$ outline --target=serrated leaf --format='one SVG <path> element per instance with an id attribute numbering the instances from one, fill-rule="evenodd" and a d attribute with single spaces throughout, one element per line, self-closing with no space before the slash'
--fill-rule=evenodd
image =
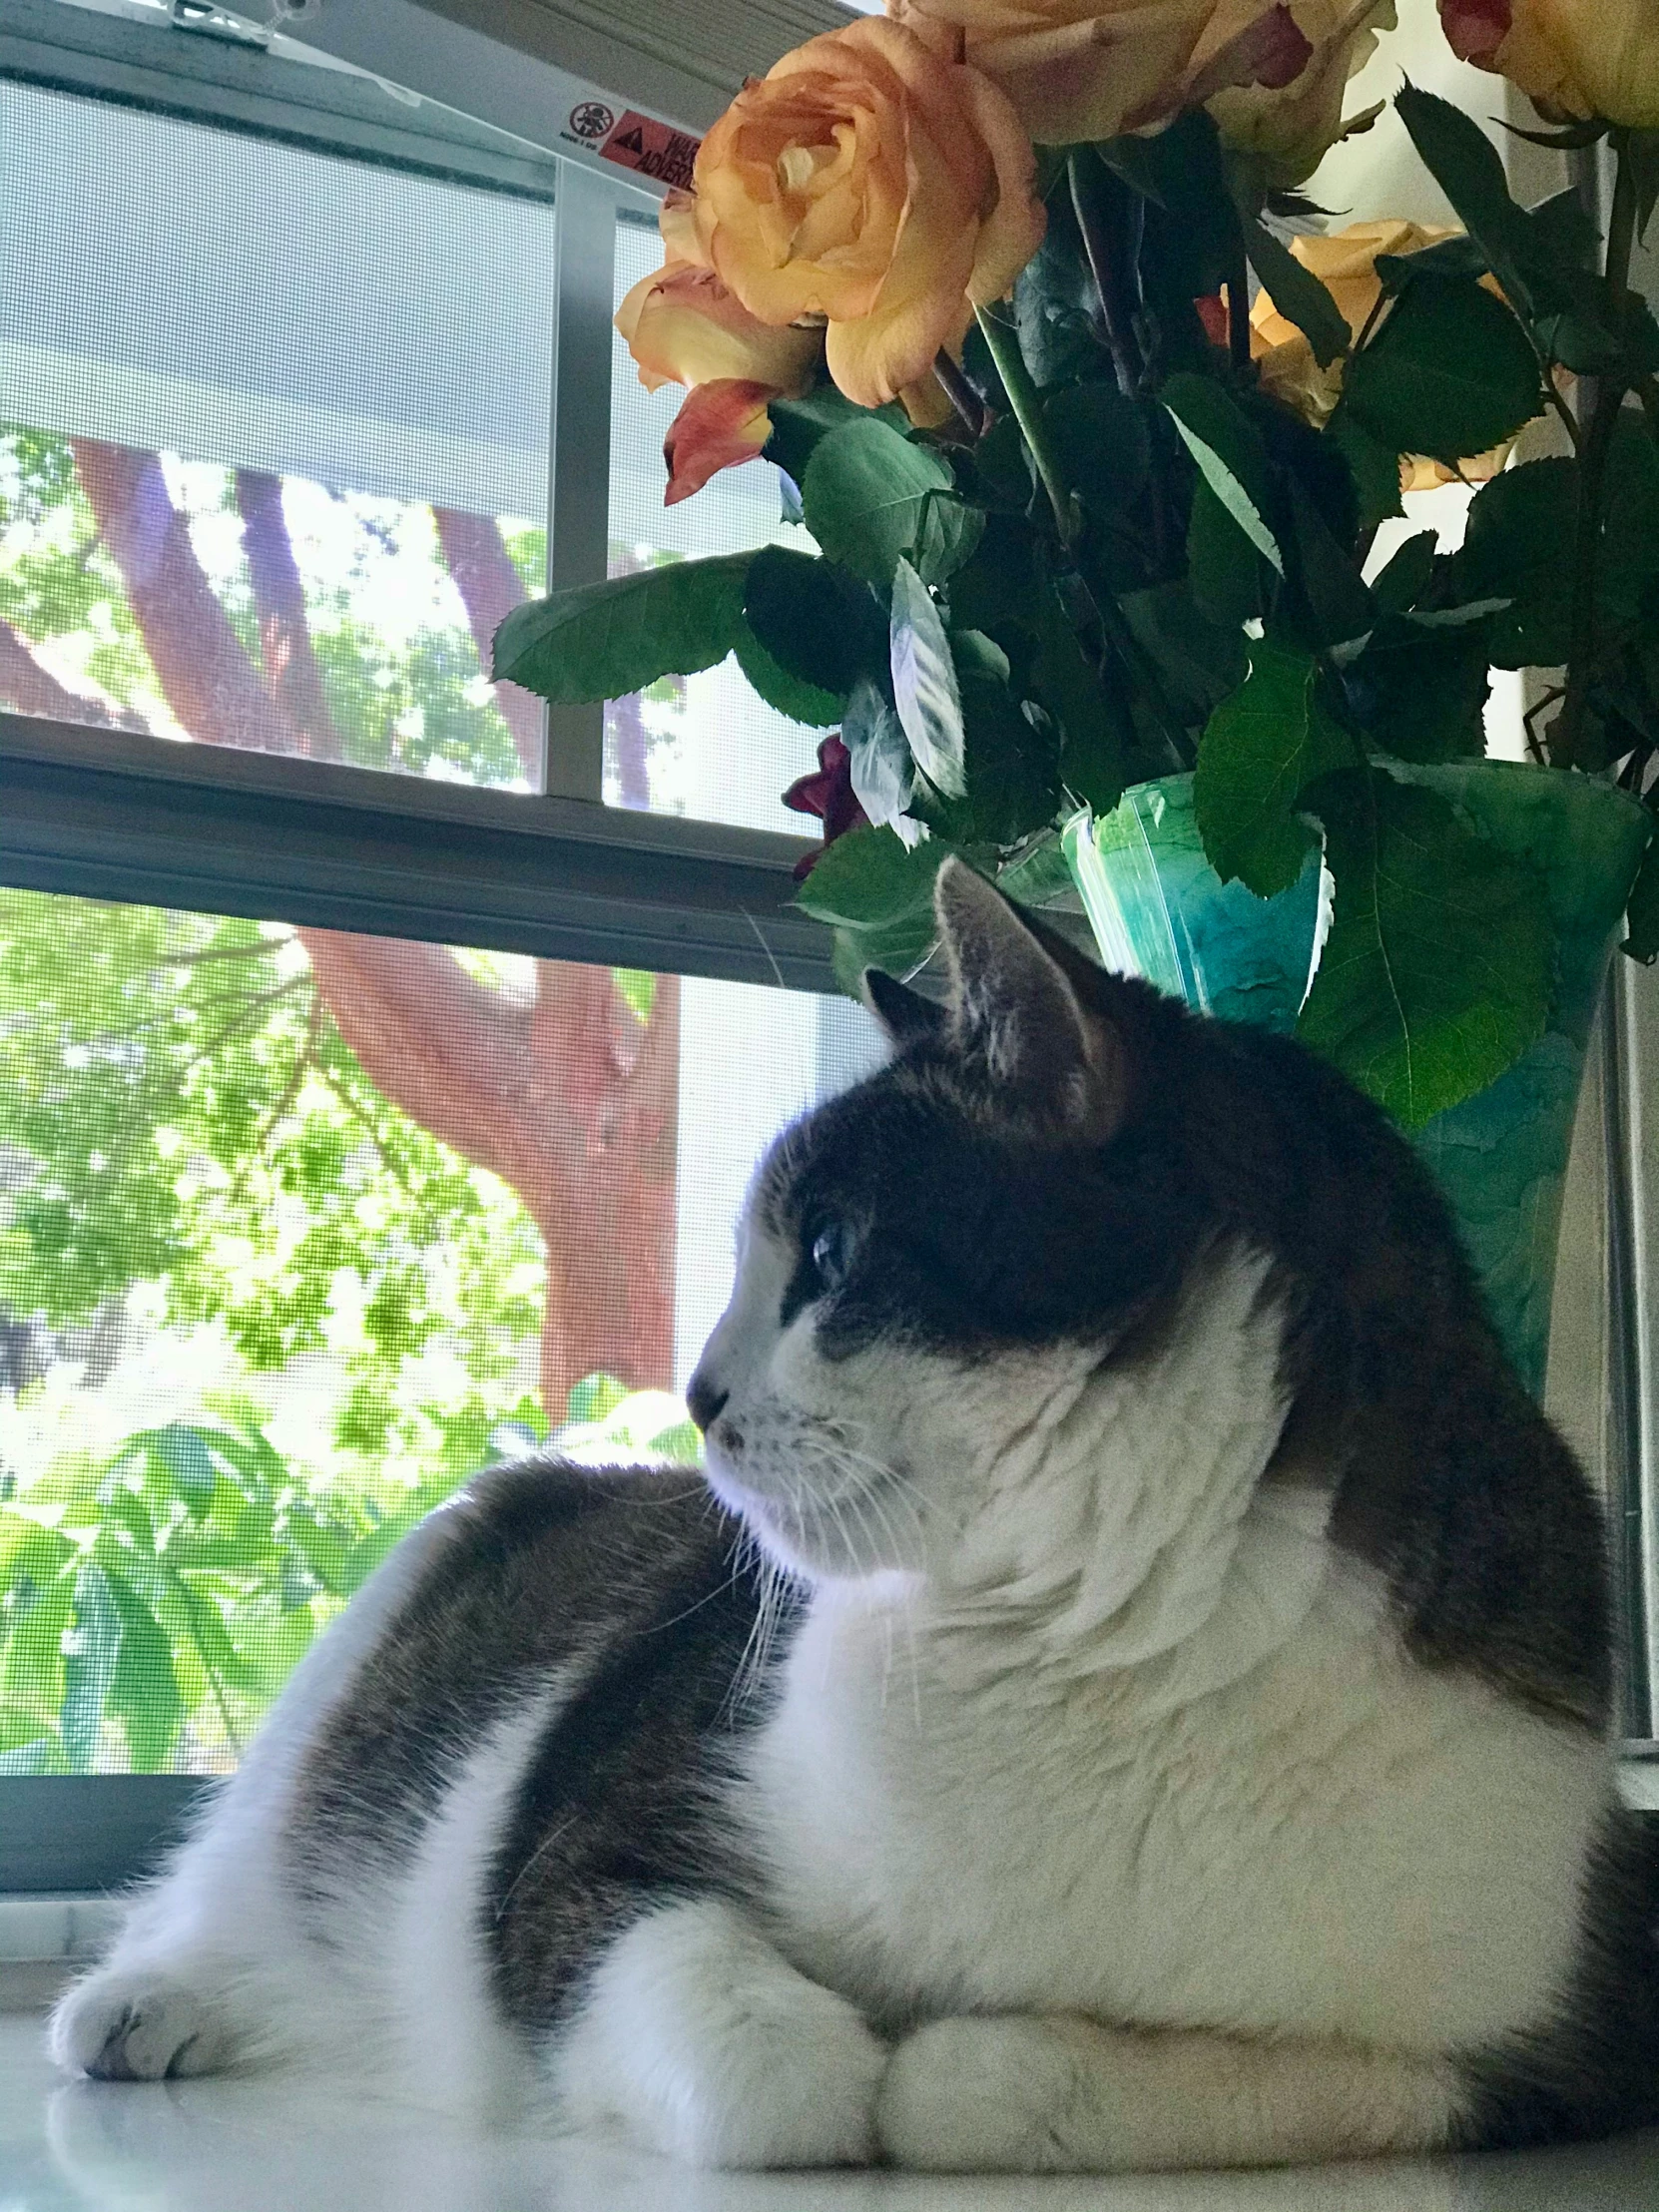
<path id="1" fill-rule="evenodd" d="M 828 557 L 885 592 L 898 562 L 914 552 L 929 498 L 954 493 L 949 466 L 936 454 L 873 417 L 861 417 L 831 432 L 816 446 L 801 486 L 806 523 Z"/>
<path id="2" fill-rule="evenodd" d="M 850 757 L 849 775 L 853 791 L 872 826 L 895 826 L 908 807 L 914 788 L 914 768 L 910 748 L 897 717 L 875 685 L 861 678 L 849 699 L 841 725 L 841 737 Z M 902 828 L 897 833 L 912 841 Z"/>
<path id="3" fill-rule="evenodd" d="M 1201 738 L 1194 782 L 1194 810 L 1209 861 L 1223 882 L 1238 878 L 1261 897 L 1270 897 L 1296 881 L 1316 836 L 1296 814 L 1299 797 L 1308 784 L 1354 762 L 1355 745 L 1324 707 L 1319 694 L 1319 668 L 1311 654 L 1268 638 L 1250 644 L 1250 671 L 1243 686 L 1215 710 Z"/>
<path id="4" fill-rule="evenodd" d="M 1289 480 L 1291 515 L 1297 555 L 1297 577 L 1314 623 L 1317 643 L 1328 647 L 1354 640 L 1369 632 L 1378 617 L 1372 597 L 1346 547 L 1338 541 L 1312 498 L 1298 479 Z"/>
<path id="5" fill-rule="evenodd" d="M 839 696 L 805 681 L 775 659 L 745 622 L 734 647 L 738 664 L 758 696 L 776 711 L 810 727 L 823 728 L 837 722 L 843 705 Z"/>
<path id="6" fill-rule="evenodd" d="M 1401 513 L 1400 450 L 1374 434 L 1340 401 L 1324 433 L 1343 455 L 1358 495 L 1360 524 L 1369 530 Z"/>
<path id="7" fill-rule="evenodd" d="M 1501 471 L 1481 486 L 1470 503 L 1463 543 L 1450 560 L 1449 577 L 1458 601 L 1504 600 L 1508 605 L 1488 618 L 1486 642 L 1490 660 L 1501 668 L 1556 665 L 1566 659 L 1571 620 L 1572 549 L 1578 524 L 1579 464 L 1567 457 L 1549 457 Z"/>
<path id="8" fill-rule="evenodd" d="M 1520 297 L 1517 285 L 1533 249 L 1526 214 L 1510 195 L 1500 155 L 1473 119 L 1444 99 L 1407 84 L 1396 97 L 1395 107 L 1418 154 L 1450 202 L 1466 233 L 1474 240 L 1511 297 Z"/>
<path id="9" fill-rule="evenodd" d="M 1424 633 L 1416 616 L 1385 618 L 1369 642 L 1364 653 L 1344 670 L 1342 681 L 1352 714 L 1372 744 L 1401 760 L 1422 764 L 1482 757 L 1485 743 L 1483 712 L 1489 688 L 1485 634 L 1472 626 Z"/>
<path id="10" fill-rule="evenodd" d="M 1121 718 L 1107 694 L 1099 671 L 1089 663 L 1053 584 L 1048 582 L 1038 593 L 1039 645 L 1030 673 L 1038 696 L 1061 728 L 1060 775 L 1065 785 L 1097 814 L 1109 813 L 1121 797 L 1126 775 Z"/>
<path id="11" fill-rule="evenodd" d="M 1511 310 L 1476 282 L 1460 279 L 1408 285 L 1373 339 L 1350 360 L 1345 374 L 1344 405 L 1375 438 L 1398 452 L 1425 453 L 1448 463 L 1479 454 L 1512 435 L 1544 405 L 1537 361 L 1524 329 Z"/>
<path id="12" fill-rule="evenodd" d="M 1218 385 L 1202 377 L 1184 372 L 1168 378 L 1159 395 L 1209 489 L 1253 548 L 1283 577 L 1284 563 L 1278 542 L 1266 518 L 1270 483 L 1268 458 L 1252 425 Z"/>
<path id="13" fill-rule="evenodd" d="M 1403 255 L 1380 254 L 1373 265 L 1384 292 L 1390 295 L 1400 292 L 1409 283 L 1424 277 L 1482 277 L 1489 270 L 1488 256 L 1475 240 L 1461 233 Z"/>
<path id="14" fill-rule="evenodd" d="M 1621 949 L 1628 957 L 1650 966 L 1659 955 L 1659 840 L 1648 845 L 1633 886 L 1626 913 L 1626 934 L 1621 943 Z"/>
<path id="15" fill-rule="evenodd" d="M 859 676 L 877 673 L 886 663 L 887 623 L 868 587 L 844 575 L 822 558 L 771 545 L 755 553 L 744 585 L 744 619 L 751 633 L 775 662 L 814 690 L 841 699 L 847 698 Z"/>
<path id="16" fill-rule="evenodd" d="M 1431 529 L 1413 533 L 1399 544 L 1382 569 L 1373 580 L 1370 589 L 1378 608 L 1384 613 L 1400 613 L 1411 607 L 1427 588 L 1433 573 L 1436 550 L 1436 534 Z"/>
<path id="17" fill-rule="evenodd" d="M 930 917 L 933 879 L 949 849 L 937 840 L 928 840 L 910 849 L 888 827 L 851 830 L 829 844 L 797 892 L 795 903 L 817 918 L 837 926 L 888 928 L 924 912 Z"/>
<path id="18" fill-rule="evenodd" d="M 745 578 L 753 555 L 747 552 L 700 560 L 671 562 L 629 576 L 563 590 L 513 610 L 495 633 L 492 673 L 495 681 L 511 681 L 555 704 L 570 704 L 620 698 L 646 687 L 665 674 L 690 674 L 718 664 L 733 648 L 741 635 Z"/>
<path id="19" fill-rule="evenodd" d="M 1321 367 L 1326 367 L 1347 354 L 1352 340 L 1349 323 L 1328 287 L 1315 274 L 1296 259 L 1293 253 L 1258 221 L 1245 216 L 1242 223 L 1246 255 L 1277 310 L 1305 334 Z"/>
<path id="20" fill-rule="evenodd" d="M 120 1659 L 123 1623 L 109 1580 L 99 1565 L 87 1562 L 78 1569 L 75 1580 L 72 1648 L 65 1654 L 63 1702 L 59 1716 L 59 1731 L 68 1763 L 77 1772 L 91 1771 L 95 1764 L 106 1705 Z"/>
<path id="21" fill-rule="evenodd" d="M 1237 631 L 1247 622 L 1264 618 L 1271 604 L 1271 571 L 1206 482 L 1200 480 L 1194 488 L 1188 523 L 1186 550 L 1189 584 L 1196 605 L 1206 619 L 1223 628 Z"/>
<path id="22" fill-rule="evenodd" d="M 799 488 L 814 451 L 824 438 L 849 423 L 873 419 L 902 433 L 908 424 L 903 409 L 895 403 L 875 410 L 866 409 L 845 398 L 832 382 L 826 381 L 799 398 L 773 399 L 767 408 L 773 428 L 762 456 L 775 463 Z M 800 514 L 785 519 L 801 520 Z"/>
<path id="23" fill-rule="evenodd" d="M 906 559 L 898 557 L 893 577 L 890 638 L 891 675 L 896 713 L 918 769 L 946 799 L 965 795 L 964 752 L 965 738 L 960 695 L 950 647 L 939 613 L 922 581 Z"/>
<path id="24" fill-rule="evenodd" d="M 1356 771 L 1328 781 L 1308 794 L 1326 827 L 1326 855 L 1336 883 L 1333 922 L 1297 1032 L 1410 1130 L 1491 1084 L 1543 1033 L 1554 979 L 1554 935 L 1544 888 L 1535 871 L 1474 834 L 1436 794 L 1396 782 L 1381 771 Z"/>

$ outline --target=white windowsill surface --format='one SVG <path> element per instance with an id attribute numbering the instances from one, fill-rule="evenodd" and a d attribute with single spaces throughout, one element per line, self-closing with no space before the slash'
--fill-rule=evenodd
<path id="1" fill-rule="evenodd" d="M 502 2133 L 475 2137 L 426 2115 L 249 2079 L 108 2086 L 61 2080 L 44 2059 L 38 2018 L 0 2018 L 0 2204 L 9 2212 L 1650 2212 L 1659 2199 L 1659 2135 L 1552 2153 L 1394 2162 L 1256 2174 L 1008 2180 L 866 2174 L 715 2175 L 694 2172 L 587 2138 L 545 2139 Z"/>

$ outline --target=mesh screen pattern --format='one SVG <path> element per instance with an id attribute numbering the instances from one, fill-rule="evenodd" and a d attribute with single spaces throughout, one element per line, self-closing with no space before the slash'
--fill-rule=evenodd
<path id="1" fill-rule="evenodd" d="M 730 1287 L 732 1223 L 757 1155 L 784 1120 L 866 1066 L 874 1049 L 863 1016 L 847 1001 L 8 889 L 0 892 L 0 1772 L 213 1771 L 231 1766 L 284 1675 L 401 1533 L 485 1461 L 549 1438 L 589 1460 L 697 1456 L 679 1392 Z"/>
<path id="2" fill-rule="evenodd" d="M 511 605 L 544 588 L 553 207 L 22 85 L 0 83 L 0 705 L 24 713 L 508 789 L 542 788 L 540 703 L 484 678 L 479 652 Z"/>

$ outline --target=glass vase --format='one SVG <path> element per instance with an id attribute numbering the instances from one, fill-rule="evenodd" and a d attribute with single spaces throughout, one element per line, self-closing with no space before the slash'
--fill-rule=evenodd
<path id="1" fill-rule="evenodd" d="M 1413 1133 L 1450 1203 L 1510 1357 L 1530 1389 L 1542 1397 L 1563 1188 L 1589 1029 L 1632 883 L 1651 831 L 1651 817 L 1635 801 L 1605 783 L 1514 763 L 1481 761 L 1399 771 L 1406 780 L 1435 791 L 1499 849 L 1532 865 L 1541 877 L 1559 938 L 1558 971 L 1545 1033 L 1501 1078 Z M 1063 848 L 1105 966 L 1143 977 L 1205 1013 L 1291 1032 L 1315 970 L 1330 884 L 1314 852 L 1293 887 L 1264 901 L 1236 881 L 1223 885 L 1205 858 L 1193 811 L 1190 775 L 1134 787 L 1109 817 L 1076 816 L 1063 830 Z"/>

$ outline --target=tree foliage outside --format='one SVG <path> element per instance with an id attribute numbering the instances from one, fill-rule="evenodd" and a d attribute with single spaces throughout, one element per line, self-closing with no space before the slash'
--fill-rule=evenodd
<path id="1" fill-rule="evenodd" d="M 232 1762 L 285 1673 L 400 1534 L 488 1458 L 548 1435 L 592 1457 L 697 1453 L 671 1383 L 678 1007 L 676 980 L 236 919 L 0 890 L 0 1773 L 221 1767 Z M 477 644 L 541 577 L 545 546 L 531 527 L 15 427 L 0 433 L 0 704 L 69 720 L 522 790 L 538 781 L 540 709 L 482 674 Z"/>

